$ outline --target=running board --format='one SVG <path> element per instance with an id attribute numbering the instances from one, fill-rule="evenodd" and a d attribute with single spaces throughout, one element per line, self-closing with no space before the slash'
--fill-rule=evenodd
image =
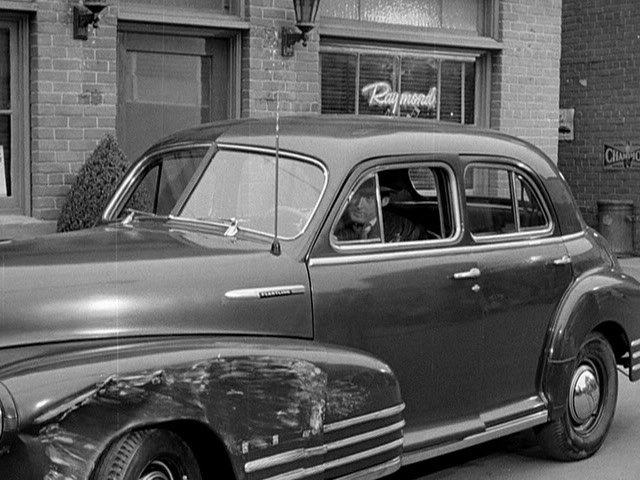
<path id="1" fill-rule="evenodd" d="M 518 432 L 546 423 L 548 420 L 548 411 L 542 411 L 534 414 L 491 427 L 481 433 L 471 435 L 461 440 L 445 444 L 422 450 L 403 452 L 402 463 L 403 466 L 426 460 L 460 450 Z"/>

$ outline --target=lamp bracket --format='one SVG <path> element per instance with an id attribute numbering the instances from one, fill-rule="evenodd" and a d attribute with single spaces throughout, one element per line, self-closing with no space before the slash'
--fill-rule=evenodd
<path id="1" fill-rule="evenodd" d="M 99 14 L 107 5 L 103 2 L 92 2 L 86 1 L 83 6 L 73 6 L 73 38 L 75 39 L 88 40 L 88 28 L 90 24 L 94 29 L 98 28 Z"/>
<path id="2" fill-rule="evenodd" d="M 308 35 L 306 31 L 300 32 L 294 27 L 284 26 L 281 32 L 281 53 L 283 57 L 290 57 L 294 55 L 294 46 L 297 42 L 302 41 L 304 46 L 308 45 L 307 44 Z"/>

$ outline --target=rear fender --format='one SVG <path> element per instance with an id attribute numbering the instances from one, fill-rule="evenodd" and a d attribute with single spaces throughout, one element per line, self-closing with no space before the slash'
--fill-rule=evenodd
<path id="1" fill-rule="evenodd" d="M 612 269 L 588 272 L 581 276 L 564 296 L 548 334 L 544 360 L 541 370 L 541 390 L 549 401 L 551 418 L 555 418 L 564 411 L 567 399 L 570 379 L 581 344 L 590 332 L 601 331 L 608 339 L 615 353 L 617 363 L 629 368 L 629 376 L 632 381 L 639 379 L 640 369 L 633 369 L 629 362 L 633 355 L 632 342 L 640 336 L 640 323 L 636 312 L 640 312 L 640 289 L 637 282 L 616 270 Z"/>

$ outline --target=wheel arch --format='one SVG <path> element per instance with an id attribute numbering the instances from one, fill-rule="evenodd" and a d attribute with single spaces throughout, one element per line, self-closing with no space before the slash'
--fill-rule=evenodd
<path id="1" fill-rule="evenodd" d="M 224 479 L 242 478 L 233 461 L 230 453 L 220 435 L 205 424 L 199 421 L 190 419 L 181 419 L 138 425 L 132 429 L 118 432 L 100 453 L 98 459 L 93 467 L 91 475 L 91 480 L 101 480 L 95 477 L 98 466 L 109 450 L 120 438 L 134 431 L 156 429 L 169 431 L 177 435 L 190 448 L 198 462 L 203 479 L 213 478 L 217 475 Z"/>
<path id="2" fill-rule="evenodd" d="M 624 296 L 621 290 L 623 283 L 619 277 L 601 272 L 591 275 L 585 275 L 575 283 L 562 300 L 549 330 L 543 360 L 540 371 L 540 389 L 548 401 L 551 420 L 557 417 L 565 410 L 570 374 L 583 341 L 591 332 L 597 332 L 603 335 L 609 343 L 614 353 L 617 364 L 628 368 L 630 366 L 631 348 L 626 310 L 620 301 Z"/>

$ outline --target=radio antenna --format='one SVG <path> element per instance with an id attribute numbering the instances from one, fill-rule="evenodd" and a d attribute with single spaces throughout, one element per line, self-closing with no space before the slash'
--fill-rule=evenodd
<path id="1" fill-rule="evenodd" d="M 271 253 L 277 256 L 281 254 L 281 248 L 278 236 L 278 226 L 279 182 L 279 108 L 279 92 L 276 92 L 276 111 L 275 134 L 275 197 L 274 220 L 274 239 L 271 248 Z"/>

